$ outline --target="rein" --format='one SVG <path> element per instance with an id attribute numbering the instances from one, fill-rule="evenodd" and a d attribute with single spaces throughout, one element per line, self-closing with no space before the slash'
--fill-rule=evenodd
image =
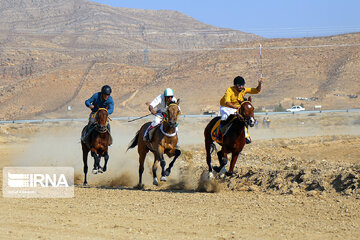
<path id="1" fill-rule="evenodd" d="M 108 131 L 108 128 L 107 127 L 109 123 L 107 121 L 104 129 L 105 130 L 101 130 L 101 128 L 99 124 L 99 123 L 96 122 L 96 130 L 100 133 L 104 133 Z M 108 109 L 106 108 L 99 108 L 95 114 L 93 116 L 96 120 L 97 115 L 100 110 L 106 110 L 104 111 L 108 112 Z M 111 122 L 111 119 L 108 115 L 108 118 Z"/>
<path id="2" fill-rule="evenodd" d="M 104 108 L 99 108 L 96 112 L 96 113 L 91 117 L 96 118 L 97 113 L 101 110 L 106 110 L 104 111 L 108 112 L 108 109 Z"/>
<path id="3" fill-rule="evenodd" d="M 175 126 L 175 132 L 171 134 L 165 132 L 163 128 L 163 124 L 164 122 L 168 123 L 169 121 L 168 117 L 169 116 L 165 115 L 162 123 L 160 126 L 160 130 L 162 134 L 168 137 L 172 137 L 176 135 L 177 134 L 177 130 Z M 175 103 L 171 103 L 167 106 L 169 107 L 173 105 L 176 105 L 177 107 L 179 106 Z M 176 125 L 177 127 L 177 124 Z"/>
<path id="4" fill-rule="evenodd" d="M 240 120 L 246 123 L 247 125 L 245 118 L 242 116 L 241 111 L 241 107 L 244 103 L 248 103 L 252 106 L 253 106 L 251 102 L 249 101 L 243 101 L 242 103 L 241 101 L 240 107 L 237 111 L 236 114 L 239 119 Z"/>
<path id="5" fill-rule="evenodd" d="M 164 122 L 168 122 L 168 117 L 165 113 L 164 118 L 163 122 L 164 120 Z M 167 108 L 173 105 L 175 105 L 179 108 L 177 104 L 175 103 L 170 103 Z"/>

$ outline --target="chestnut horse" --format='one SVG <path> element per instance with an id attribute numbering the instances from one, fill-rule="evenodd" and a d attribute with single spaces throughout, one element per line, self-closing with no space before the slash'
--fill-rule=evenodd
<path id="1" fill-rule="evenodd" d="M 232 154 L 232 158 L 230 164 L 229 171 L 226 172 L 226 175 L 232 175 L 235 164 L 237 160 L 238 156 L 243 149 L 246 142 L 245 139 L 245 126 L 249 126 L 253 127 L 255 123 L 254 112 L 254 108 L 251 102 L 251 97 L 249 97 L 249 100 L 241 102 L 241 105 L 235 115 L 231 115 L 228 117 L 233 119 L 232 120 L 228 119 L 231 125 L 226 133 L 223 137 L 222 142 L 217 142 L 222 146 L 221 150 L 216 153 L 218 157 L 220 165 L 219 167 L 211 167 L 211 153 L 216 147 L 211 136 L 211 132 L 214 126 L 220 119 L 220 117 L 216 117 L 212 119 L 206 127 L 204 131 L 205 140 L 206 156 L 207 163 L 209 168 L 209 177 L 213 176 L 212 172 L 213 168 L 216 172 L 224 172 L 227 170 L 225 168 L 228 161 L 227 154 L 230 153 Z"/>
<path id="2" fill-rule="evenodd" d="M 95 128 L 86 139 L 86 142 L 81 141 L 82 147 L 84 168 L 83 169 L 85 175 L 84 182 L 84 186 L 88 185 L 87 184 L 87 176 L 88 166 L 87 164 L 88 154 L 91 149 L 91 155 L 94 159 L 94 166 L 92 171 L 94 174 L 106 172 L 107 168 L 107 163 L 109 158 L 108 151 L 108 146 L 112 144 L 112 138 L 109 132 L 108 126 L 108 112 L 106 108 L 99 108 L 95 115 L 94 114 L 95 120 Z M 100 166 L 100 158 L 104 156 L 105 162 L 103 167 Z M 86 125 L 82 131 L 82 137 L 87 126 Z"/>
<path id="3" fill-rule="evenodd" d="M 150 150 L 154 155 L 154 161 L 152 169 L 153 175 L 153 185 L 159 185 L 156 172 L 157 172 L 157 165 L 159 161 L 162 169 L 160 181 L 166 181 L 166 176 L 169 176 L 172 168 L 177 158 L 180 156 L 181 152 L 177 147 L 178 137 L 176 129 L 178 116 L 180 113 L 179 107 L 180 99 L 175 103 L 171 103 L 167 108 L 164 118 L 163 122 L 154 130 L 151 141 L 144 141 L 143 138 L 145 131 L 152 122 L 148 122 L 143 125 L 132 140 L 129 145 L 128 150 L 138 145 L 139 163 L 139 182 L 137 186 L 140 189 L 144 187 L 142 183 L 142 176 L 144 169 L 144 164 L 146 155 Z M 165 153 L 169 158 L 174 157 L 166 170 L 165 169 L 166 163 L 164 157 Z"/>

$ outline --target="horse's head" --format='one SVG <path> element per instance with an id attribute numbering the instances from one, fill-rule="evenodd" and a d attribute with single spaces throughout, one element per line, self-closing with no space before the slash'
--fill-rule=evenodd
<path id="1" fill-rule="evenodd" d="M 108 122 L 107 123 L 108 117 L 108 110 L 105 108 L 99 108 L 97 112 L 96 111 L 95 120 L 96 124 L 97 122 L 98 130 L 101 132 L 105 132 L 107 130 L 107 126 Z"/>
<path id="2" fill-rule="evenodd" d="M 180 109 L 179 107 L 180 99 L 178 99 L 177 102 L 170 103 L 167 109 L 165 118 L 164 118 L 166 123 L 167 122 L 171 128 L 175 128 L 177 124 L 178 115 L 180 115 Z"/>
<path id="3" fill-rule="evenodd" d="M 250 127 L 253 127 L 255 123 L 254 112 L 254 108 L 251 102 L 251 97 L 248 97 L 250 98 L 246 101 L 241 102 L 241 105 L 237 113 L 237 117 L 241 120 L 242 120 L 248 125 L 250 125 Z"/>

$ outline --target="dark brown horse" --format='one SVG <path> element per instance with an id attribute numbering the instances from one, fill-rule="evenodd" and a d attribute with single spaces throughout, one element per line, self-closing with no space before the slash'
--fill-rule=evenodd
<path id="1" fill-rule="evenodd" d="M 145 131 L 152 122 L 148 122 L 143 125 L 132 140 L 129 145 L 128 150 L 138 145 L 139 163 L 139 179 L 138 188 L 143 188 L 144 186 L 142 183 L 142 176 L 144 169 L 144 163 L 146 155 L 150 150 L 154 155 L 154 161 L 152 169 L 153 175 L 153 185 L 159 185 L 156 172 L 157 172 L 157 165 L 159 161 L 162 169 L 160 181 L 166 181 L 166 176 L 169 176 L 172 168 L 177 158 L 180 156 L 181 152 L 177 147 L 178 137 L 176 130 L 178 116 L 180 113 L 179 107 L 180 99 L 175 103 L 171 103 L 168 107 L 164 117 L 164 119 L 160 126 L 155 129 L 152 138 L 150 142 L 143 140 L 143 136 Z M 174 157 L 166 170 L 165 169 L 166 163 L 164 157 L 164 153 L 169 157 Z"/>
<path id="2" fill-rule="evenodd" d="M 108 112 L 106 108 L 99 108 L 95 115 L 94 114 L 95 120 L 95 128 L 88 136 L 85 142 L 81 140 L 82 147 L 84 168 L 83 169 L 85 175 L 84 182 L 84 186 L 88 185 L 87 184 L 87 178 L 88 166 L 87 164 L 88 154 L 91 149 L 91 155 L 94 159 L 94 166 L 92 171 L 94 174 L 106 172 L 107 168 L 107 163 L 109 158 L 108 151 L 108 146 L 112 144 L 112 138 L 109 132 L 108 126 Z M 100 166 L 100 158 L 104 156 L 105 162 L 103 167 Z M 86 125 L 82 131 L 82 137 L 87 126 Z"/>
<path id="3" fill-rule="evenodd" d="M 254 108 L 251 102 L 251 97 L 249 97 L 249 101 L 243 101 L 239 109 L 235 115 L 231 115 L 228 117 L 233 119 L 232 120 L 228 119 L 231 125 L 226 133 L 223 137 L 222 142 L 217 142 L 223 147 L 217 154 L 219 160 L 220 166 L 218 167 L 211 167 L 211 155 L 212 149 L 216 149 L 211 133 L 214 126 L 220 119 L 220 117 L 216 117 L 212 119 L 206 127 L 204 131 L 205 140 L 206 156 L 207 163 L 209 168 L 209 177 L 213 176 L 212 172 L 213 168 L 216 172 L 226 172 L 226 176 L 227 175 L 232 175 L 235 164 L 240 153 L 242 151 L 245 144 L 245 126 L 249 126 L 253 127 L 255 122 L 254 113 Z M 230 153 L 232 154 L 232 158 L 230 163 L 229 172 L 225 168 L 228 161 L 227 155 Z"/>

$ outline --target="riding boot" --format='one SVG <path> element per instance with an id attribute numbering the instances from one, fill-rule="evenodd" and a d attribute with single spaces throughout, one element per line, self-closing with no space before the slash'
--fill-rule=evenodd
<path id="1" fill-rule="evenodd" d="M 81 141 L 84 142 L 87 136 L 87 134 L 89 127 L 90 123 L 88 123 L 85 127 L 84 131 L 81 137 Z"/>
<path id="2" fill-rule="evenodd" d="M 233 117 L 233 115 L 231 115 L 226 118 L 228 119 L 222 120 L 220 121 L 219 132 L 218 138 L 221 138 L 219 139 L 221 142 L 222 137 L 223 139 L 224 132 L 225 134 L 227 127 L 228 129 L 228 125 L 231 121 Z"/>
<path id="3" fill-rule="evenodd" d="M 110 135 L 110 124 L 108 122 L 107 128 Z"/>
<path id="4" fill-rule="evenodd" d="M 143 139 L 145 141 L 151 141 L 150 133 L 150 129 L 151 130 L 155 127 L 151 125 L 146 129 L 146 130 L 144 134 Z"/>
<path id="5" fill-rule="evenodd" d="M 91 124 L 87 126 L 85 133 L 81 139 L 84 143 L 85 142 L 92 132 L 96 125 L 95 124 Z"/>
<path id="6" fill-rule="evenodd" d="M 217 138 L 217 140 L 221 141 L 223 137 L 224 128 L 225 124 L 226 126 L 227 120 L 221 120 L 220 122 L 218 134 L 216 138 Z"/>

